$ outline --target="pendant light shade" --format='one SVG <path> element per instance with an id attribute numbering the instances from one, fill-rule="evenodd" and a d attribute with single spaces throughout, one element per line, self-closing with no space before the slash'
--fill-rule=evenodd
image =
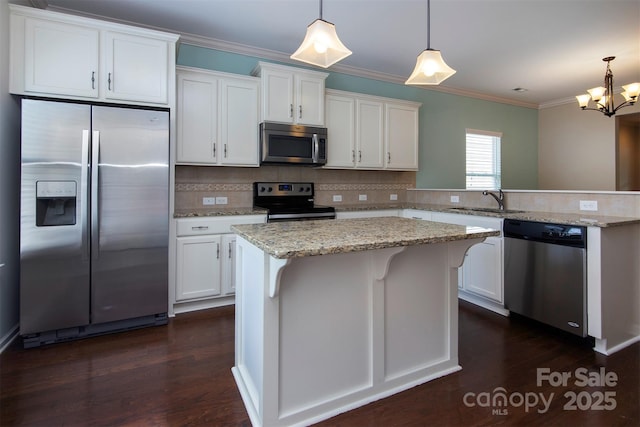
<path id="1" fill-rule="evenodd" d="M 418 56 L 415 68 L 405 84 L 410 85 L 437 85 L 457 72 L 447 65 L 442 58 L 440 50 L 426 49 Z"/>
<path id="2" fill-rule="evenodd" d="M 447 65 L 444 61 L 439 50 L 431 49 L 430 46 L 430 0 L 427 0 L 427 48 L 417 58 L 416 65 L 412 73 L 405 83 L 407 85 L 437 85 L 457 72 Z"/>
<path id="3" fill-rule="evenodd" d="M 316 20 L 307 27 L 307 31 L 304 39 L 300 47 L 289 58 L 324 68 L 326 68 L 330 66 L 352 54 L 350 50 L 344 46 L 338 37 L 335 29 L 335 25 L 322 19 L 322 0 L 320 0 L 320 18 Z"/>

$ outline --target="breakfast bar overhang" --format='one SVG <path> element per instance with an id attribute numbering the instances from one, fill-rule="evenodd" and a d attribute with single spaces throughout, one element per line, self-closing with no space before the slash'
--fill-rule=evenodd
<path id="1" fill-rule="evenodd" d="M 235 364 L 232 371 L 253 426 L 308 425 L 461 369 L 458 363 L 458 336 L 457 269 L 462 263 L 467 250 L 487 237 L 498 235 L 500 231 L 403 218 L 384 217 L 377 218 L 271 223 L 233 226 L 237 235 L 236 270 L 236 311 Z"/>

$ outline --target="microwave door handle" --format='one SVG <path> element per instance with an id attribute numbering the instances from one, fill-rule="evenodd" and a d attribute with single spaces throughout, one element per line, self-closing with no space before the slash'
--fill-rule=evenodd
<path id="1" fill-rule="evenodd" d="M 313 134 L 312 137 L 312 159 L 313 163 L 318 163 L 319 159 L 318 160 L 319 145 L 319 141 L 318 134 Z"/>

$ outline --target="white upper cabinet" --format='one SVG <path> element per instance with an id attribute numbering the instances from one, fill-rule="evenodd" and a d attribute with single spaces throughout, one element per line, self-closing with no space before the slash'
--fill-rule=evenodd
<path id="1" fill-rule="evenodd" d="M 358 98 L 356 101 L 356 167 L 370 169 L 382 169 L 384 165 L 383 154 L 384 104 L 379 101 L 366 98 Z"/>
<path id="2" fill-rule="evenodd" d="M 98 88 L 99 64 L 99 42 L 100 34 L 98 30 L 82 26 L 65 24 L 37 19 L 30 19 L 25 21 L 24 42 L 24 91 L 51 94 L 66 94 L 89 98 L 97 98 L 99 94 Z"/>
<path id="3" fill-rule="evenodd" d="M 326 112 L 327 139 L 328 143 L 327 154 L 327 167 L 350 168 L 355 166 L 356 153 L 355 142 L 355 97 L 328 93 L 325 100 Z"/>
<path id="4" fill-rule="evenodd" d="M 326 115 L 328 132 L 327 143 L 327 163 L 324 168 L 354 168 L 374 170 L 418 170 L 418 147 L 419 109 L 421 104 L 417 103 L 329 89 L 326 93 Z"/>
<path id="5" fill-rule="evenodd" d="M 325 79 L 329 74 L 325 73 L 268 63 L 260 62 L 252 74 L 261 77 L 262 87 L 262 121 L 318 126 L 324 126 L 325 122 Z"/>
<path id="6" fill-rule="evenodd" d="M 390 102 L 385 104 L 385 136 L 384 140 L 385 150 L 385 169 L 410 170 L 418 170 L 418 152 L 419 130 L 419 107 L 412 103 L 392 103 Z"/>
<path id="7" fill-rule="evenodd" d="M 101 79 L 102 85 L 106 84 L 105 99 L 132 100 L 144 102 L 163 104 L 167 104 L 168 58 L 167 42 L 161 40 L 118 32 L 108 31 L 104 33 L 104 60 L 105 68 Z"/>
<path id="8" fill-rule="evenodd" d="M 10 93 L 22 95 L 45 96 L 58 98 L 94 100 L 119 103 L 165 105 L 170 103 L 170 96 L 175 86 L 175 46 L 178 36 L 171 34 L 38 9 L 9 4 L 11 13 L 10 62 Z"/>
<path id="9" fill-rule="evenodd" d="M 254 78 L 180 67 L 177 74 L 178 88 L 178 105 L 177 124 L 178 128 L 177 147 L 177 163 L 186 164 L 241 166 L 259 166 L 258 121 L 259 80 Z"/>

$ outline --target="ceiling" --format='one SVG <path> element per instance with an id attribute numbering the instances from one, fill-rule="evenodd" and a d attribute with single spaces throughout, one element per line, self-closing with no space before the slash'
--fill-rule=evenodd
<path id="1" fill-rule="evenodd" d="M 458 72 L 436 89 L 502 100 L 524 105 L 543 106 L 566 102 L 589 88 L 602 85 L 606 65 L 601 58 L 616 55 L 611 67 L 614 75 L 614 86 L 640 81 L 640 0 L 431 0 L 431 48 L 442 50 L 443 59 Z M 95 16 L 180 33 L 183 43 L 195 42 L 226 50 L 287 62 L 303 39 L 307 26 L 319 16 L 319 0 L 30 0 L 32 4 L 56 10 Z M 323 19 L 335 23 L 340 40 L 354 53 L 328 70 L 403 83 L 413 70 L 416 58 L 427 46 L 426 0 L 323 0 Z M 527 91 L 514 92 L 519 87 Z"/>

